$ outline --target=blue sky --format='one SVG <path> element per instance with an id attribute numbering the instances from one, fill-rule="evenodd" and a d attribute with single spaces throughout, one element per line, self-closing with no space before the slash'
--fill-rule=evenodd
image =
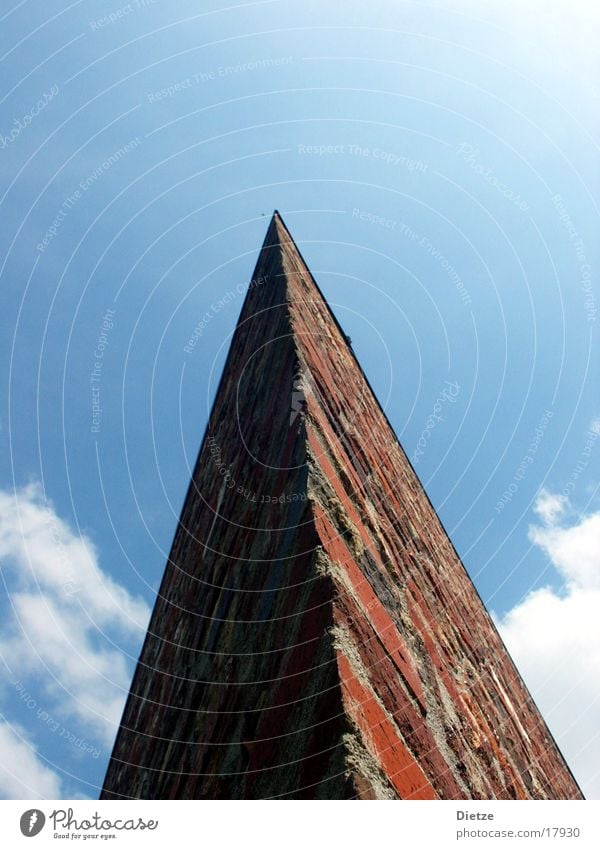
<path id="1" fill-rule="evenodd" d="M 562 748 L 588 795 L 600 797 L 600 633 L 595 612 L 600 596 L 600 418 L 598 336 L 598 34 L 600 14 L 587 2 L 449 2 L 297 3 L 278 0 L 199 9 L 192 1 L 35 3 L 24 0 L 2 15 L 0 134 L 2 408 L 0 412 L 0 556 L 3 569 L 0 708 L 0 795 L 11 798 L 96 796 L 222 364 L 272 209 L 279 208 L 355 351 Z M 211 318 L 190 354 L 183 349 L 206 312 Z"/>

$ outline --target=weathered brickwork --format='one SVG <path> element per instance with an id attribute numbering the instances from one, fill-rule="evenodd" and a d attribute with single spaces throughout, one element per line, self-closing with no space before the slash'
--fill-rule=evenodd
<path id="1" fill-rule="evenodd" d="M 237 327 L 183 510 L 107 773 L 102 798 L 207 798 L 458 799 L 581 798 L 579 791 L 348 345 L 279 215 L 274 214 L 262 251 Z"/>

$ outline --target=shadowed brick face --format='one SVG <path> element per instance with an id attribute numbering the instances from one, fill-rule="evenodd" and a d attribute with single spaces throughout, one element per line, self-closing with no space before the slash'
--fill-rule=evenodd
<path id="1" fill-rule="evenodd" d="M 582 798 L 578 788 L 370 388 L 350 348 L 277 212 L 271 223 L 237 327 L 183 510 L 106 776 L 102 798 L 547 799 Z"/>

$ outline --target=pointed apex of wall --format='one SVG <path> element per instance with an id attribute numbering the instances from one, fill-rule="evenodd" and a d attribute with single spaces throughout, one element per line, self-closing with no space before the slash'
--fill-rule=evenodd
<path id="1" fill-rule="evenodd" d="M 278 244 L 282 242 L 290 241 L 291 237 L 278 210 L 274 210 L 270 220 L 263 244 L 263 248 Z"/>

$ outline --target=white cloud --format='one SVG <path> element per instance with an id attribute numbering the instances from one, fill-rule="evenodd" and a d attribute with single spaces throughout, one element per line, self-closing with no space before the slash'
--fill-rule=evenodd
<path id="1" fill-rule="evenodd" d="M 507 646 L 587 798 L 600 798 L 600 579 L 600 513 L 589 514 L 570 527 L 558 523 L 569 503 L 558 510 L 550 509 L 559 497 L 542 492 L 534 509 L 546 525 L 530 527 L 529 538 L 546 553 L 565 582 L 559 591 L 546 587 L 533 592 L 499 620 L 499 628 Z"/>
<path id="2" fill-rule="evenodd" d="M 61 799 L 62 793 L 61 782 L 57 774 L 42 761 L 23 728 L 0 721 L 0 797 L 4 799 Z"/>
<path id="3" fill-rule="evenodd" d="M 568 502 L 566 496 L 553 494 L 544 489 L 538 495 L 533 509 L 546 525 L 553 524 L 560 518 L 565 511 Z"/>
<path id="4" fill-rule="evenodd" d="M 543 528 L 535 527 L 530 530 L 530 540 L 543 549 L 564 578 L 569 588 L 583 590 L 600 589 L 600 513 L 595 513 L 584 518 L 580 523 L 570 527 L 559 527 L 555 523 Z"/>
<path id="5" fill-rule="evenodd" d="M 10 609 L 0 646 L 0 655 L 10 667 L 11 673 L 5 676 L 5 696 L 14 696 L 20 682 L 24 682 L 42 708 L 71 733 L 89 736 L 106 744 L 111 744 L 129 686 L 132 663 L 119 647 L 141 641 L 149 619 L 149 609 L 142 599 L 134 597 L 100 567 L 97 553 L 89 539 L 76 534 L 45 499 L 39 485 L 29 485 L 15 494 L 0 490 L 0 559 L 9 593 Z M 9 748 L 17 745 L 5 727 L 0 746 Z M 44 777 L 39 794 L 49 796 L 46 772 L 38 770 L 37 774 Z M 36 739 L 50 732 L 46 726 L 33 724 Z"/>
<path id="6" fill-rule="evenodd" d="M 99 625 L 111 625 L 127 630 L 146 627 L 148 612 L 145 602 L 133 597 L 99 567 L 96 550 L 89 539 L 75 534 L 46 501 L 39 486 L 31 484 L 16 494 L 0 491 L 0 559 L 7 559 L 13 566 L 13 573 L 19 584 L 30 589 L 32 585 L 39 585 L 41 591 L 60 595 L 64 602 L 72 605 L 75 597 Z"/>
<path id="7" fill-rule="evenodd" d="M 107 742 L 112 740 L 115 725 L 119 720 L 130 679 L 128 665 L 123 654 L 114 649 L 97 645 L 95 629 L 82 610 L 79 615 L 58 599 L 33 593 L 16 593 L 11 597 L 20 626 L 19 632 L 0 645 L 0 650 L 21 678 L 25 673 L 42 674 L 44 693 L 60 703 L 63 717 L 73 717 Z"/>

